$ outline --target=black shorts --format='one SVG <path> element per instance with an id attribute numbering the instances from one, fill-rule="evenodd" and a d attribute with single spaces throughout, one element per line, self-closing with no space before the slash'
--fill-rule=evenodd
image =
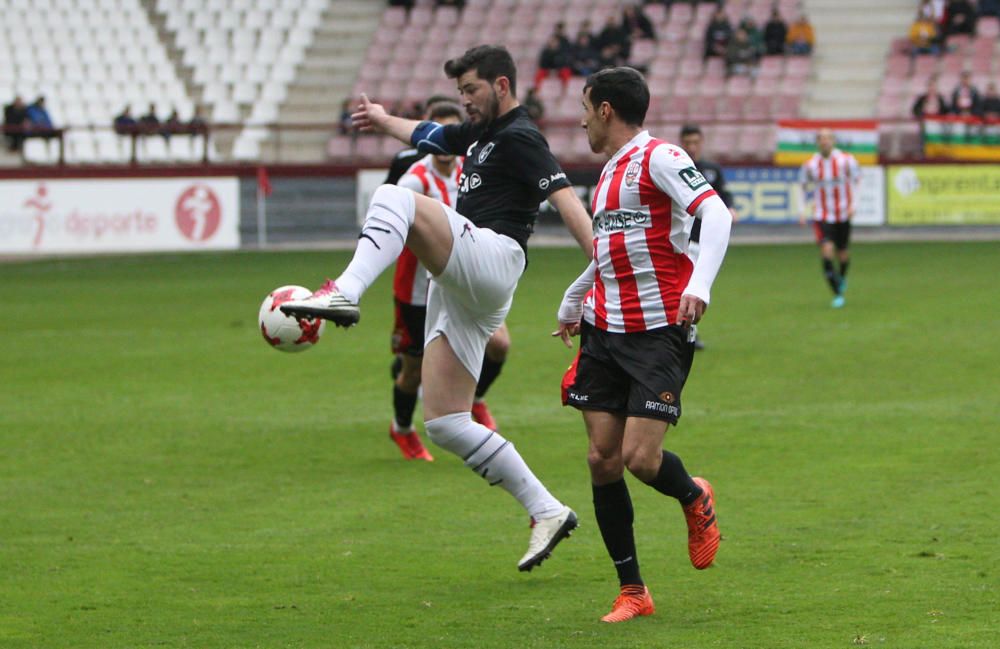
<path id="1" fill-rule="evenodd" d="M 578 356 L 563 378 L 563 404 L 583 410 L 599 410 L 639 417 L 661 420 L 676 424 L 681 414 L 681 392 L 690 371 L 694 354 L 694 342 L 688 342 L 686 330 L 675 325 L 634 333 L 610 333 L 583 322 L 581 326 L 581 341 Z"/>
<path id="2" fill-rule="evenodd" d="M 835 223 L 831 223 L 818 221 L 814 221 L 814 232 L 816 237 L 817 243 L 822 243 L 828 241 L 832 242 L 837 250 L 846 250 L 849 245 L 851 226 L 851 221 L 846 221 Z"/>
<path id="3" fill-rule="evenodd" d="M 395 321 L 391 341 L 391 349 L 394 354 L 404 353 L 410 356 L 420 357 L 423 353 L 426 315 L 427 311 L 426 306 L 408 304 L 395 299 Z"/>

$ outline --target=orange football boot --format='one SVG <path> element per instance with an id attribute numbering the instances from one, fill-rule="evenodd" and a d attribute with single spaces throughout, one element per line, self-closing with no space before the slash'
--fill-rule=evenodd
<path id="1" fill-rule="evenodd" d="M 713 562 L 719 546 L 721 536 L 717 523 L 714 494 L 711 484 L 703 478 L 694 476 L 693 480 L 704 492 L 693 503 L 683 508 L 688 530 L 688 543 L 689 557 L 692 564 L 696 569 L 704 569 L 709 567 Z"/>
<path id="2" fill-rule="evenodd" d="M 655 611 L 654 602 L 646 586 L 626 585 L 621 587 L 621 592 L 614 602 L 611 612 L 602 617 L 600 621 L 611 623 L 623 622 L 641 616 L 652 615 Z"/>
<path id="3" fill-rule="evenodd" d="M 401 433 L 397 432 L 394 424 L 391 424 L 389 433 L 390 437 L 400 449 L 403 455 L 407 459 L 419 459 L 427 461 L 434 461 L 433 457 L 423 445 L 417 432 Z"/>
<path id="4" fill-rule="evenodd" d="M 498 431 L 497 424 L 490 411 L 487 405 L 484 401 L 475 401 L 472 406 L 471 411 L 471 415 L 476 422 L 486 427 L 495 432 Z"/>

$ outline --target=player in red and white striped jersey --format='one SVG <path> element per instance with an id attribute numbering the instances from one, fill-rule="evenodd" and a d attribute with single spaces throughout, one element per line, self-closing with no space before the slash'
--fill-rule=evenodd
<path id="1" fill-rule="evenodd" d="M 849 263 L 849 246 L 851 221 L 856 211 L 857 186 L 860 179 L 860 167 L 854 156 L 835 148 L 835 139 L 832 130 L 824 128 L 817 133 L 818 152 L 802 165 L 800 172 L 800 182 L 803 192 L 801 224 L 806 223 L 807 196 L 812 192 L 814 233 L 820 246 L 824 273 L 834 295 L 832 306 L 837 309 L 844 305 L 844 291 L 846 287 L 846 274 Z M 839 264 L 839 273 L 834 267 L 834 255 L 835 249 Z"/>
<path id="2" fill-rule="evenodd" d="M 581 409 L 590 440 L 589 460 L 597 521 L 620 580 L 621 593 L 604 621 L 618 622 L 653 613 L 653 602 L 640 575 L 632 529 L 632 505 L 623 475 L 625 468 L 646 484 L 681 503 L 688 526 L 690 559 L 697 569 L 711 565 L 720 540 L 711 485 L 702 478 L 691 478 L 678 456 L 662 448 L 665 432 L 681 416 L 681 392 L 692 364 L 694 329 L 710 300 L 710 290 L 726 252 L 731 224 L 729 210 L 682 148 L 654 138 L 642 128 L 650 93 L 641 74 L 630 68 L 613 68 L 591 75 L 584 88 L 584 124 L 592 150 L 609 156 L 595 191 L 593 202 L 594 262 L 567 291 L 559 310 L 557 333 L 566 343 L 579 329 L 581 350 L 563 380 L 563 403 Z M 688 255 L 691 226 L 697 217 L 702 223 L 700 250 L 695 261 Z"/>
<path id="3" fill-rule="evenodd" d="M 405 246 L 397 261 L 393 283 L 395 318 L 391 346 L 397 360 L 393 367 L 394 380 L 393 397 L 394 416 L 390 425 L 390 436 L 407 459 L 433 460 L 414 429 L 412 423 L 420 386 L 429 275 L 412 251 Z M 396 184 L 439 201 L 445 205 L 455 207 L 462 170 L 462 158 L 452 155 L 428 154 L 411 165 Z M 491 337 L 488 343 L 472 409 L 473 419 L 495 431 L 497 425 L 483 398 L 501 370 L 510 346 L 509 331 L 504 323 Z M 458 123 L 462 120 L 459 106 L 449 102 L 437 102 L 429 112 L 428 118 L 442 124 Z"/>

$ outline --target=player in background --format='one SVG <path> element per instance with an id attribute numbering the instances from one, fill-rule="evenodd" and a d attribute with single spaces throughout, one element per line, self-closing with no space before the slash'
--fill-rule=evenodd
<path id="1" fill-rule="evenodd" d="M 817 135 L 817 152 L 803 164 L 800 170 L 801 203 L 800 224 L 805 225 L 807 217 L 807 201 L 811 190 L 813 202 L 813 224 L 815 236 L 820 247 L 824 274 L 834 295 L 831 305 L 834 309 L 845 306 L 844 292 L 847 286 L 846 277 L 850 259 L 848 250 L 851 230 L 851 220 L 856 212 L 855 198 L 860 177 L 860 167 L 854 156 L 835 148 L 835 136 L 829 128 L 822 128 Z M 840 264 L 838 270 L 834 266 L 834 251 Z"/>
<path id="2" fill-rule="evenodd" d="M 517 564 L 523 572 L 540 564 L 577 525 L 576 513 L 555 498 L 531 471 L 511 442 L 472 419 L 470 413 L 487 341 L 504 320 L 526 262 L 527 241 L 537 218 L 539 204 L 547 198 L 557 209 L 576 240 L 589 257 L 592 239 L 591 220 L 541 135 L 516 97 L 516 68 L 508 51 L 502 47 L 480 45 L 445 63 L 445 73 L 455 81 L 469 120 L 459 124 L 444 125 L 392 116 L 364 96 L 353 123 L 363 131 L 386 133 L 427 153 L 465 155 L 457 209 L 399 187 L 383 184 L 373 195 L 352 260 L 342 274 L 316 291 L 310 298 L 283 303 L 282 311 L 293 316 L 320 316 L 349 327 L 360 319 L 359 300 L 378 276 L 394 263 L 406 244 L 432 275 L 428 296 L 423 365 L 423 408 L 427 435 L 434 443 L 463 459 L 466 465 L 491 485 L 501 486 L 526 509 L 533 520 L 528 550 Z"/>
<path id="3" fill-rule="evenodd" d="M 734 223 L 737 219 L 737 213 L 733 206 L 732 198 L 725 185 L 725 179 L 722 168 L 715 162 L 702 158 L 704 139 L 703 133 L 697 124 L 685 124 L 680 131 L 680 145 L 695 163 L 696 168 L 713 188 L 729 210 Z M 701 220 L 695 220 L 690 236 L 689 254 L 695 260 L 698 255 L 701 226 Z M 704 344 L 698 335 L 695 341 L 695 350 L 704 349 Z"/>
<path id="4" fill-rule="evenodd" d="M 654 613 L 654 603 L 640 573 L 633 531 L 633 507 L 624 477 L 625 469 L 645 484 L 680 503 L 687 524 L 689 558 L 696 569 L 705 569 L 713 562 L 720 540 L 712 486 L 704 478 L 691 478 L 679 456 L 662 448 L 666 430 L 681 417 L 681 392 L 692 365 L 694 328 L 710 302 L 710 290 L 727 250 L 732 217 L 721 199 L 681 148 L 652 137 L 642 126 L 649 104 L 649 91 L 643 76 L 631 67 L 600 70 L 586 79 L 583 124 L 592 150 L 608 157 L 593 196 L 594 261 L 567 290 L 559 309 L 557 335 L 571 348 L 570 336 L 581 333 L 580 352 L 563 379 L 563 403 L 581 410 L 589 438 L 588 457 L 596 518 L 607 550 L 619 575 L 620 593 L 603 622 L 619 622 Z M 701 250 L 695 261 L 689 254 L 690 232 L 695 220 L 702 220 Z"/>
<path id="5" fill-rule="evenodd" d="M 414 163 L 424 158 L 426 154 L 419 152 L 416 148 L 411 146 L 396 153 L 391 162 L 385 184 L 398 184 L 399 179 L 405 174 Z M 443 103 L 452 104 L 456 103 L 453 98 L 443 95 L 433 95 L 426 100 L 425 106 L 424 119 L 430 119 L 430 114 L 436 104 Z"/>
<path id="6" fill-rule="evenodd" d="M 393 419 L 390 425 L 390 437 L 399 447 L 405 458 L 433 461 L 431 454 L 426 450 L 412 424 L 420 383 L 426 313 L 426 298 L 429 279 L 426 271 L 410 249 L 405 247 L 396 264 L 393 286 L 395 308 L 394 313 L 395 321 L 391 343 L 398 365 L 394 365 Z M 427 154 L 412 164 L 396 184 L 440 201 L 449 206 L 455 206 L 462 167 L 458 156 Z M 509 335 L 504 324 L 491 337 L 488 344 L 472 410 L 473 419 L 492 430 L 496 430 L 496 424 L 482 397 L 499 374 L 509 345 Z M 454 103 L 438 101 L 432 105 L 427 118 L 442 125 L 462 122 L 460 108 Z"/>

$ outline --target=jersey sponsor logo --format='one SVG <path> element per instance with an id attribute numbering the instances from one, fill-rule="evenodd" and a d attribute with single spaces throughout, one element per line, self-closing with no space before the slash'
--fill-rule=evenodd
<path id="1" fill-rule="evenodd" d="M 659 396 L 660 400 L 668 404 L 674 403 L 674 395 L 669 392 L 662 392 Z"/>
<path id="2" fill-rule="evenodd" d="M 567 396 L 569 401 L 579 402 L 584 403 L 589 401 L 589 395 L 583 395 L 573 391 L 567 391 Z"/>
<path id="3" fill-rule="evenodd" d="M 463 173 L 460 178 L 459 183 L 459 190 L 463 193 L 468 193 L 470 190 L 478 188 L 482 183 L 482 178 L 476 173 L 469 175 Z"/>
<path id="4" fill-rule="evenodd" d="M 637 161 L 633 161 L 626 167 L 625 180 L 626 187 L 631 187 L 641 172 L 641 164 Z"/>
<path id="5" fill-rule="evenodd" d="M 566 179 L 567 177 L 564 172 L 560 172 L 555 174 L 551 174 L 548 178 L 541 178 L 538 184 L 539 188 L 544 191 L 549 187 L 552 182 L 555 182 L 561 179 Z"/>
<path id="6" fill-rule="evenodd" d="M 694 167 L 689 167 L 679 171 L 679 175 L 683 181 L 687 184 L 690 189 L 694 190 L 709 183 L 704 176 Z"/>
<path id="7" fill-rule="evenodd" d="M 494 142 L 490 142 L 481 150 L 477 158 L 479 164 L 484 163 L 490 154 L 493 150 L 495 146 Z"/>
<path id="8" fill-rule="evenodd" d="M 647 228 L 652 227 L 650 216 L 647 212 L 635 210 L 620 209 L 603 212 L 594 217 L 593 228 L 595 236 L 628 230 L 634 227 Z"/>

